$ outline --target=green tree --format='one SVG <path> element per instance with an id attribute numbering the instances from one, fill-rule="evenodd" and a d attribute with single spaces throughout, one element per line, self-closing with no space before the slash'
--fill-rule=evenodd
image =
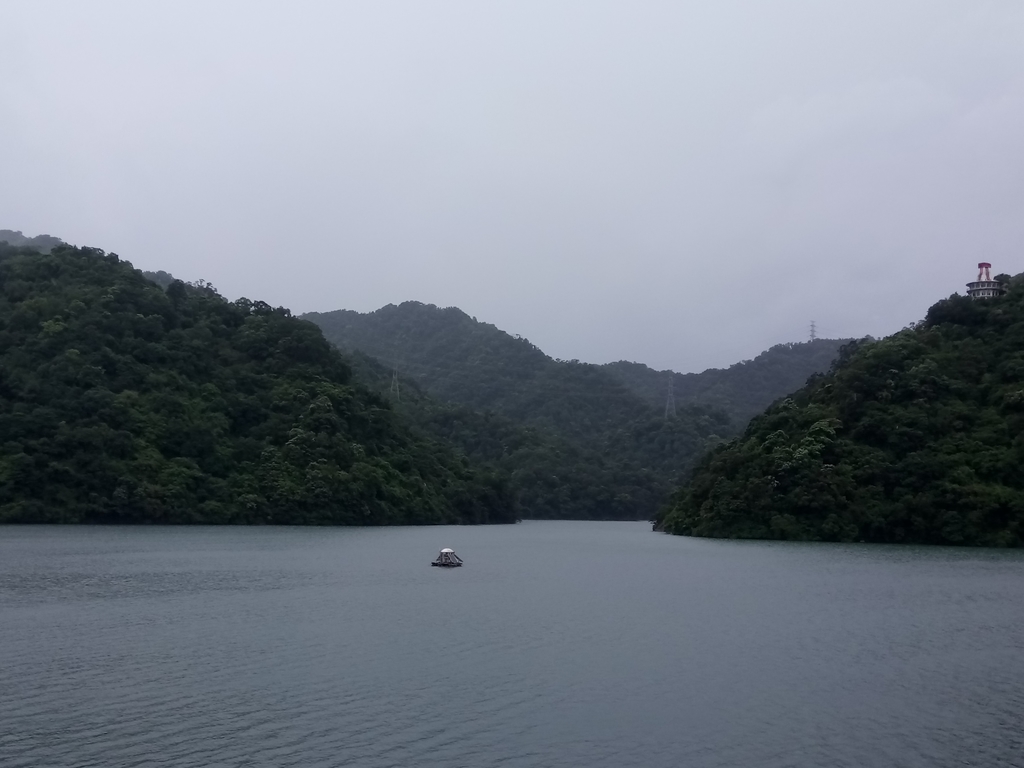
<path id="1" fill-rule="evenodd" d="M 59 246 L 48 253 L 0 244 L 0 502 L 0 522 L 88 522 L 402 524 L 515 521 L 517 514 L 513 495 L 493 473 L 472 466 L 449 446 L 416 432 L 385 400 L 354 381 L 350 366 L 313 324 L 292 317 L 288 310 L 245 299 L 228 303 L 207 283 L 166 282 L 166 291 L 114 255 L 94 249 Z"/>

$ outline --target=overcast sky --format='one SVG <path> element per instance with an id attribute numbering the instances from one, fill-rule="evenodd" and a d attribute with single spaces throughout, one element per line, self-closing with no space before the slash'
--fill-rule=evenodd
<path id="1" fill-rule="evenodd" d="M 138 266 L 211 281 L 230 299 L 243 295 L 299 311 L 364 310 L 412 299 L 461 309 L 531 341 L 553 356 L 601 363 L 624 358 L 682 372 L 729 365 L 779 342 L 805 340 L 812 318 L 827 336 L 886 335 L 920 318 L 932 302 L 962 289 L 984 259 L 999 272 L 1024 272 L 1024 3 L 1019 0 L 719 0 L 695 2 L 530 2 L 384 2 L 23 2 L 4 0 L 0 13 L 0 226 L 115 251 Z"/>

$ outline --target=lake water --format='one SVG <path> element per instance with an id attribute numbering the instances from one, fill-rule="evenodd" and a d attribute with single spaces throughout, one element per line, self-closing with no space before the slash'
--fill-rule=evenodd
<path id="1" fill-rule="evenodd" d="M 585 767 L 1024 766 L 1024 553 L 987 550 L 706 541 L 655 534 L 640 523 L 528 522 L 516 526 L 376 529 L 310 528 L 0 527 L 0 764 L 5 768 L 79 766 L 287 766 Z M 460 570 L 428 567 L 442 546 L 452 546 L 467 562 Z"/>

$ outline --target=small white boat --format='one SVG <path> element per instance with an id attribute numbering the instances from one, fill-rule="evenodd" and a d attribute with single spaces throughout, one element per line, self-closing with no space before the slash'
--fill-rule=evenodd
<path id="1" fill-rule="evenodd" d="M 463 561 L 456 555 L 452 549 L 445 548 L 440 550 L 438 557 L 431 564 L 432 566 L 445 567 L 459 567 L 463 565 Z"/>

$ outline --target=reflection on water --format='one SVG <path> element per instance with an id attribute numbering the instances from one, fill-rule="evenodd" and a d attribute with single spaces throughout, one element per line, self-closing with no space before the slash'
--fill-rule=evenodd
<path id="1" fill-rule="evenodd" d="M 58 766 L 572 766 L 1023 766 L 1024 758 L 1024 553 L 983 550 L 702 541 L 653 534 L 645 524 L 530 522 L 515 526 L 401 529 L 0 527 L 0 766 L 46 768 Z M 441 546 L 452 546 L 467 562 L 460 570 L 428 566 Z"/>

